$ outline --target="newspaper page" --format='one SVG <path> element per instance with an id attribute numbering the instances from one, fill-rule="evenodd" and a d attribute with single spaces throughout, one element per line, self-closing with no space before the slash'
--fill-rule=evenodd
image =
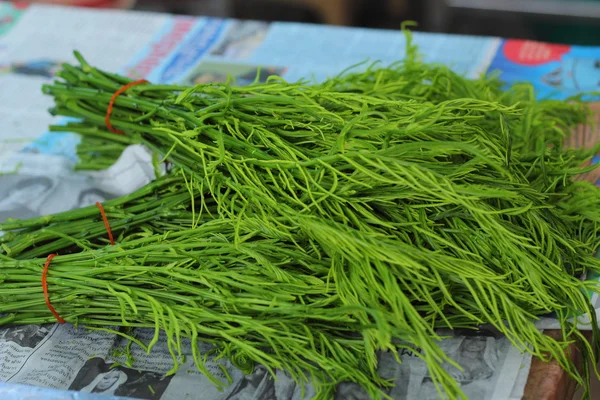
<path id="1" fill-rule="evenodd" d="M 1 36 L 8 32 L 14 25 L 16 23 L 27 7 L 27 3 L 14 3 L 0 2 L 0 36 Z"/>
<path id="2" fill-rule="evenodd" d="M 153 82 L 191 84 L 225 79 L 232 74 L 240 85 L 252 83 L 260 66 L 263 79 L 271 75 L 278 75 L 290 81 L 306 79 L 319 81 L 338 74 L 346 67 L 362 63 L 364 69 L 371 62 L 379 62 L 384 66 L 404 58 L 406 39 L 400 31 L 324 26 L 296 23 L 270 23 L 255 21 L 226 20 L 215 18 L 198 18 L 192 29 L 178 44 L 169 55 L 159 60 L 155 53 L 173 35 L 174 27 L 165 31 L 137 55 L 126 68 L 125 73 L 133 77 L 145 77 Z M 435 34 L 415 32 L 413 38 L 426 61 L 444 63 L 460 73 L 474 78 L 485 72 L 500 43 L 500 39 L 485 37 Z"/>
<path id="3" fill-rule="evenodd" d="M 93 174 L 72 172 L 78 135 L 47 133 L 46 126 L 53 121 L 46 110 L 52 102 L 40 93 L 40 85 L 52 79 L 61 61 L 73 62 L 72 50 L 79 49 L 92 64 L 136 78 L 144 77 L 154 82 L 190 84 L 224 80 L 231 74 L 241 86 L 253 81 L 259 68 L 261 80 L 274 73 L 289 80 L 306 79 L 321 80 L 340 72 L 340 68 L 367 61 L 387 64 L 402 58 L 405 50 L 405 39 L 401 32 L 298 24 L 183 17 L 155 14 L 75 9 L 32 5 L 0 40 L 0 82 L 3 88 L 0 97 L 0 218 L 34 216 L 83 206 L 127 193 L 153 179 L 150 156 L 143 147 L 129 148 L 112 168 Z M 126 342 L 114 333 L 57 325 L 0 328 L 0 391 L 20 384 L 77 391 L 82 395 L 94 393 L 135 398 L 170 399 L 198 398 L 200 392 L 205 399 L 301 399 L 301 389 L 282 371 L 277 371 L 275 380 L 259 365 L 250 376 L 245 376 L 225 361 L 209 361 L 208 369 L 224 380 L 221 368 L 225 368 L 234 382 L 221 393 L 196 370 L 190 358 L 173 374 L 167 374 L 173 364 L 163 339 L 149 355 L 133 344 L 130 355 L 125 354 Z M 506 338 L 492 334 L 476 336 L 458 334 L 440 343 L 444 350 L 463 368 L 457 371 L 450 365 L 444 366 L 457 380 L 470 399 L 521 399 L 532 358 L 511 347 Z M 426 60 L 448 64 L 458 72 L 473 77 L 485 72 L 504 42 L 495 38 L 414 33 L 414 38 Z M 396 399 L 438 399 L 425 364 L 411 353 L 401 354 L 402 363 L 398 364 L 390 353 L 381 353 L 379 373 L 397 382 L 389 394 Z M 367 395 L 354 384 L 341 384 L 337 391 L 337 399 L 364 399 Z M 138 329 L 136 336 L 141 339 L 149 338 L 150 332 Z M 304 398 L 310 398 L 314 392 L 308 387 Z"/>
<path id="4" fill-rule="evenodd" d="M 511 39 L 505 39 L 501 44 L 490 65 L 490 70 L 498 71 L 502 80 L 508 83 L 519 81 L 527 81 L 532 83 L 540 96 L 564 99 L 583 92 L 597 92 L 600 88 L 600 47 L 586 46 L 577 46 L 546 43 L 527 40 Z"/>
<path id="5" fill-rule="evenodd" d="M 233 382 L 223 391 L 219 391 L 208 379 L 198 372 L 192 361 L 190 343 L 184 341 L 184 350 L 188 356 L 185 363 L 173 374 L 168 374 L 174 365 L 163 337 L 149 354 L 135 344 L 126 352 L 128 341 L 107 331 L 90 330 L 80 327 L 56 324 L 43 326 L 33 325 L 6 328 L 0 331 L 0 378 L 3 382 L 72 390 L 84 393 L 92 393 L 146 399 L 195 399 L 200 392 L 205 400 L 254 399 L 299 400 L 312 398 L 315 393 L 311 386 L 300 387 L 285 372 L 277 370 L 275 378 L 263 367 L 257 366 L 251 375 L 244 375 L 226 360 L 207 360 L 206 368 L 219 379 L 226 383 L 225 368 Z M 522 357 L 503 336 L 456 336 L 440 342 L 442 349 L 461 366 L 462 370 L 448 364 L 443 367 L 454 376 L 469 399 L 519 399 L 523 391 L 513 394 L 513 383 L 521 370 L 526 378 L 526 368 L 521 369 Z M 381 376 L 393 380 L 395 386 L 386 392 L 395 400 L 431 400 L 440 398 L 423 361 L 408 351 L 401 354 L 402 363 L 398 363 L 391 353 L 379 353 L 379 372 Z M 338 386 L 335 399 L 368 400 L 368 396 L 357 384 L 343 383 Z M 153 330 L 137 329 L 135 334 L 138 339 L 148 342 L 152 337 Z M 204 346 L 200 351 L 207 351 L 210 347 Z M 498 386 L 503 395 L 498 397 Z"/>
<path id="6" fill-rule="evenodd" d="M 117 162 L 109 168 L 103 171 L 86 173 L 74 173 L 72 164 L 67 158 L 50 155 L 20 153 L 12 155 L 4 162 L 0 162 L 0 222 L 10 218 L 25 219 L 87 206 L 129 193 L 156 179 L 152 163 L 152 155 L 141 145 L 127 147 Z"/>
<path id="7" fill-rule="evenodd" d="M 48 6 L 42 7 L 31 6 L 9 32 L 0 37 L 0 132 L 0 159 L 23 148 L 30 142 L 44 133 L 53 120 L 48 111 L 52 104 L 52 99 L 41 94 L 41 85 L 51 81 L 63 62 L 76 62 L 72 52 L 77 49 L 92 63 L 102 68 L 113 71 L 119 71 L 139 49 L 148 43 L 169 17 L 161 14 L 141 13 L 125 13 L 117 11 L 102 11 Z M 79 139 L 75 135 L 63 134 L 54 136 L 49 153 L 54 153 L 58 150 L 73 149 Z"/>

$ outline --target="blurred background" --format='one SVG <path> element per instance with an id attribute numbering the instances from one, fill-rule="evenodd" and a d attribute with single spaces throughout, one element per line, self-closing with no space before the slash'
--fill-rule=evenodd
<path id="1" fill-rule="evenodd" d="M 100 7 L 111 7 L 194 15 L 218 16 L 271 21 L 290 21 L 366 27 L 399 29 L 401 21 L 409 19 L 419 22 L 419 30 L 439 32 L 499 36 L 584 45 L 600 45 L 600 0 L 44 0 L 39 2 Z"/>

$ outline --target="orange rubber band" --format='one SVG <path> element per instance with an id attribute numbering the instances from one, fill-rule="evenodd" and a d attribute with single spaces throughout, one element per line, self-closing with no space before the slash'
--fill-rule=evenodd
<path id="1" fill-rule="evenodd" d="M 109 222 L 104 209 L 101 203 L 97 202 L 95 204 L 99 209 L 107 231 L 110 242 L 111 245 L 115 245 L 115 243 Z"/>
<path id="2" fill-rule="evenodd" d="M 65 320 L 59 315 L 51 304 L 49 298 L 47 282 L 47 274 L 49 266 L 51 261 L 57 254 L 50 254 L 47 258 L 46 263 L 45 261 L 44 268 L 42 274 L 42 284 L 44 295 L 45 301 L 48 308 L 60 324 L 64 324 Z"/>
<path id="3" fill-rule="evenodd" d="M 112 132 L 118 134 L 124 135 L 125 133 L 122 131 L 115 129 L 110 122 L 110 118 L 116 99 L 119 95 L 123 93 L 133 86 L 145 83 L 149 83 L 146 79 L 142 79 L 135 81 L 131 82 L 123 86 L 114 93 L 110 99 L 105 118 L 105 124 L 108 129 Z"/>

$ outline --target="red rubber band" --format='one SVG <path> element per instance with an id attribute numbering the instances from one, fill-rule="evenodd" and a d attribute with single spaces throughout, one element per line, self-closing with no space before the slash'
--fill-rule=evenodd
<path id="1" fill-rule="evenodd" d="M 99 209 L 107 231 L 110 242 L 111 245 L 115 245 L 115 243 L 109 222 L 104 209 L 101 203 L 97 202 L 95 204 Z"/>
<path id="2" fill-rule="evenodd" d="M 123 93 L 133 86 L 145 83 L 148 83 L 148 81 L 144 79 L 131 82 L 123 86 L 114 93 L 110 99 L 105 118 L 105 124 L 108 129 L 112 132 L 118 134 L 124 135 L 125 133 L 122 131 L 115 129 L 110 122 L 110 118 L 116 98 Z"/>
<path id="3" fill-rule="evenodd" d="M 65 320 L 59 315 L 51 304 L 49 298 L 47 282 L 47 274 L 49 266 L 51 261 L 57 254 L 50 254 L 47 258 L 46 263 L 45 261 L 44 268 L 42 274 L 42 284 L 44 295 L 45 301 L 48 308 L 60 324 L 64 324 Z"/>

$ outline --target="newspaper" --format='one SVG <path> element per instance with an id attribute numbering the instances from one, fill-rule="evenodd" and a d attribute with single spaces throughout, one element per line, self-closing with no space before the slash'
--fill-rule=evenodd
<path id="1" fill-rule="evenodd" d="M 65 121 L 52 118 L 46 111 L 52 100 L 40 93 L 40 85 L 52 80 L 61 62 L 74 62 L 72 50 L 79 49 L 92 64 L 136 78 L 144 77 L 156 83 L 196 83 L 226 80 L 231 74 L 241 86 L 253 81 L 259 68 L 261 80 L 274 73 L 289 80 L 306 79 L 321 80 L 340 72 L 340 68 L 368 60 L 387 64 L 399 60 L 404 54 L 405 40 L 401 32 L 379 30 L 176 16 L 160 14 L 92 10 L 34 5 L 25 10 L 0 1 L 0 179 L 0 221 L 8 217 L 22 218 L 67 210 L 131 192 L 155 177 L 149 154 L 142 146 L 129 147 L 111 169 L 94 173 L 73 173 L 78 135 L 47 132 L 47 125 Z M 130 358 L 123 352 L 128 343 L 113 333 L 59 324 L 0 327 L 0 398 L 8 398 L 23 385 L 79 391 L 79 399 L 96 394 L 154 399 L 220 399 L 301 399 L 302 390 L 281 370 L 273 378 L 260 366 L 247 377 L 224 360 L 209 360 L 208 369 L 225 381 L 221 366 L 226 369 L 234 382 L 221 393 L 192 366 L 191 358 L 172 375 L 167 375 L 173 361 L 162 339 L 149 355 L 133 344 Z M 577 81 L 599 82 L 597 71 L 576 61 L 563 60 L 562 55 L 577 54 L 585 60 L 600 60 L 600 49 L 549 48 L 521 42 L 514 43 L 497 38 L 415 33 L 413 37 L 426 61 L 445 63 L 460 73 L 474 78 L 489 69 L 500 69 L 507 81 L 528 78 L 528 71 L 540 74 L 540 66 L 552 69 L 544 80 L 565 96 L 572 89 L 568 72 L 577 70 Z M 459 333 L 440 343 L 445 352 L 463 367 L 462 371 L 445 364 L 470 399 L 521 399 L 527 379 L 532 356 L 518 352 L 505 338 L 490 333 L 474 336 Z M 411 353 L 401 354 L 402 364 L 398 364 L 391 353 L 381 353 L 380 374 L 394 380 L 396 385 L 389 393 L 393 399 L 438 399 L 425 364 Z M 336 399 L 362 399 L 368 397 L 356 384 L 340 384 Z M 32 398 L 52 398 L 49 391 L 36 391 Z M 554 319 L 540 321 L 540 328 L 552 327 Z M 143 340 L 151 333 L 140 329 L 135 335 Z M 304 398 L 310 398 L 315 391 L 308 386 Z"/>
<path id="2" fill-rule="evenodd" d="M 563 99 L 584 92 L 597 92 L 600 88 L 600 47 L 567 45 L 546 43 L 514 39 L 504 39 L 490 65 L 490 69 L 499 71 L 502 79 L 508 82 L 521 81 L 527 81 L 532 83 L 538 92 L 539 96 Z"/>
<path id="3" fill-rule="evenodd" d="M 149 183 L 156 178 L 152 163 L 152 156 L 145 147 L 138 145 L 127 147 L 118 161 L 106 170 L 88 173 L 73 173 L 73 163 L 62 157 L 47 155 L 20 153 L 14 155 L 4 162 L 0 162 L 0 222 L 10 218 L 30 218 L 87 206 L 129 193 Z"/>
<path id="4" fill-rule="evenodd" d="M 25 4 L 4 3 L 0 2 L 0 36 L 1 36 L 10 30 L 18 20 L 28 5 Z"/>
<path id="5" fill-rule="evenodd" d="M 208 360 L 205 367 L 219 379 L 226 383 L 226 377 L 221 369 L 226 369 L 233 383 L 220 392 L 207 378 L 199 373 L 193 364 L 189 340 L 183 344 L 187 361 L 172 375 L 167 374 L 172 368 L 173 362 L 163 336 L 149 354 L 134 344 L 126 355 L 127 340 L 105 331 L 96 331 L 70 325 L 34 325 L 10 327 L 0 330 L 0 378 L 3 382 L 73 390 L 84 393 L 93 393 L 143 399 L 196 399 L 201 392 L 204 400 L 276 399 L 281 400 L 296 400 L 313 398 L 315 392 L 313 387 L 297 385 L 284 371 L 277 370 L 274 378 L 264 367 L 257 366 L 252 374 L 245 375 L 226 360 Z M 517 387 L 518 375 L 527 378 L 528 367 L 522 355 L 512 347 L 506 338 L 495 336 L 455 336 L 439 343 L 443 350 L 461 366 L 462 370 L 448 364 L 443 367 L 454 376 L 469 399 L 520 399 L 523 387 Z M 409 352 L 401 354 L 402 363 L 398 363 L 391 353 L 379 353 L 379 372 L 381 376 L 393 380 L 396 385 L 387 392 L 395 400 L 426 400 L 439 398 L 424 361 Z M 337 387 L 335 399 L 368 400 L 368 396 L 356 383 L 342 383 Z M 135 336 L 143 341 L 149 341 L 154 333 L 150 329 L 136 329 Z M 207 352 L 210 347 L 204 346 L 200 349 Z"/>
<path id="6" fill-rule="evenodd" d="M 56 7 L 41 7 L 31 6 L 5 35 L 0 36 L 0 119 L 0 161 L 15 152 L 20 151 L 43 134 L 51 123 L 56 122 L 47 111 L 53 105 L 51 97 L 41 94 L 41 85 L 51 81 L 63 62 L 76 62 L 72 51 L 80 50 L 90 62 L 107 70 L 118 71 L 157 33 L 170 17 L 164 15 L 147 13 L 127 13 L 112 11 L 97 12 L 90 9 L 75 9 Z M 46 149 L 45 153 L 63 156 L 71 152 L 70 160 L 74 160 L 74 149 L 80 138 L 72 134 L 52 135 L 40 140 L 40 145 Z M 32 152 L 39 152 L 38 148 L 32 148 Z"/>

